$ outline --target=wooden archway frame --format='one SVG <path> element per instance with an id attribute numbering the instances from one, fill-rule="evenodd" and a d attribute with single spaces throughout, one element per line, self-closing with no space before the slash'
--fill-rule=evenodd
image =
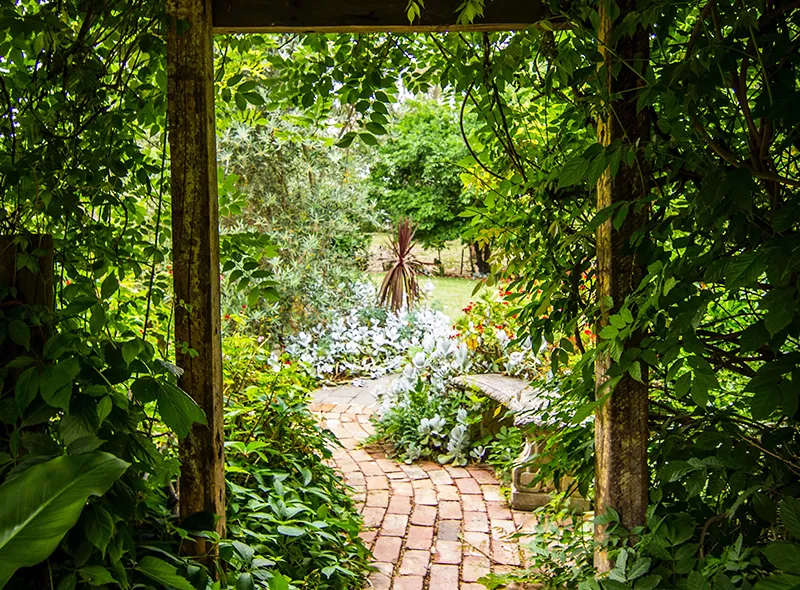
<path id="1" fill-rule="evenodd" d="M 470 26 L 455 25 L 456 10 L 461 0 L 426 0 L 420 23 L 409 26 L 406 13 L 407 0 L 349 0 L 345 3 L 317 0 L 168 0 L 168 128 L 171 164 L 173 264 L 175 299 L 175 339 L 177 363 L 183 370 L 181 385 L 205 411 L 209 427 L 196 425 L 181 444 L 180 519 L 202 511 L 219 515 L 219 533 L 224 534 L 225 497 L 217 178 L 213 62 L 213 37 L 214 33 L 279 32 L 415 32 L 457 30 L 490 31 L 524 29 L 548 16 L 542 0 L 495 0 L 487 3 L 485 17 Z M 629 527 L 643 524 L 647 497 L 647 386 L 629 378 L 619 384 L 614 394 L 597 413 L 597 512 L 613 506 Z M 642 31 L 618 45 L 615 54 L 604 50 L 612 41 L 612 18 L 601 8 L 600 43 L 611 101 L 607 115 L 599 115 L 598 132 L 605 146 L 619 139 L 628 145 L 644 146 L 649 135 L 649 121 L 638 112 L 637 103 L 641 74 L 611 76 L 611 59 L 621 59 L 639 69 L 646 67 L 648 38 Z M 619 304 L 636 286 L 633 282 L 638 273 L 635 260 L 621 253 L 642 217 L 630 214 L 619 230 L 613 230 L 610 220 L 598 229 L 598 270 L 601 296 L 609 296 Z M 617 177 L 606 172 L 598 182 L 598 207 L 607 207 L 619 201 L 635 201 L 646 193 L 646 172 L 623 165 Z M 609 359 L 598 361 L 598 384 L 604 383 Z M 635 8 L 635 0 L 616 0 L 623 15 Z M 598 567 L 607 567 L 601 556 Z"/>

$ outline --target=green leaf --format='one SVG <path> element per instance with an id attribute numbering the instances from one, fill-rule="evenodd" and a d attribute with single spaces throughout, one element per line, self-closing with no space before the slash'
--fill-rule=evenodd
<path id="1" fill-rule="evenodd" d="M 122 345 L 121 353 L 123 358 L 128 365 L 135 360 L 141 350 L 142 346 L 140 339 L 132 339 Z"/>
<path id="2" fill-rule="evenodd" d="M 764 325 L 772 337 L 785 328 L 792 322 L 797 308 L 797 304 L 794 296 L 795 288 L 783 288 L 770 291 L 761 301 L 760 307 L 768 310 L 764 319 Z"/>
<path id="3" fill-rule="evenodd" d="M 559 171 L 558 178 L 558 189 L 571 186 L 581 181 L 586 174 L 589 166 L 589 161 L 582 157 L 575 157 L 566 163 L 563 168 Z"/>
<path id="4" fill-rule="evenodd" d="M 787 574 L 776 574 L 758 581 L 753 590 L 800 590 L 800 576 Z"/>
<path id="5" fill-rule="evenodd" d="M 103 445 L 106 441 L 94 435 L 86 435 L 75 439 L 70 442 L 67 447 L 67 453 L 71 455 L 76 455 L 83 454 L 95 451 Z"/>
<path id="6" fill-rule="evenodd" d="M 290 587 L 289 582 L 280 572 L 274 571 L 269 581 L 269 590 L 289 590 Z"/>
<path id="7" fill-rule="evenodd" d="M 69 403 L 72 392 L 73 379 L 80 370 L 76 359 L 68 359 L 55 365 L 46 365 L 43 370 L 40 376 L 40 391 L 43 398 L 48 405 L 67 410 L 69 407 Z"/>
<path id="8" fill-rule="evenodd" d="M 743 352 L 754 351 L 770 341 L 770 332 L 765 326 L 763 321 L 759 321 L 747 327 L 743 332 L 739 340 L 739 345 Z"/>
<path id="9" fill-rule="evenodd" d="M 236 590 L 255 590 L 255 586 L 253 578 L 251 573 L 247 572 L 241 574 L 237 577 L 236 586 Z"/>
<path id="10" fill-rule="evenodd" d="M 763 551 L 770 563 L 780 570 L 787 573 L 800 574 L 800 545 L 793 543 L 781 541 L 770 543 Z"/>
<path id="11" fill-rule="evenodd" d="M 730 260 L 725 269 L 725 284 L 730 289 L 736 289 L 750 285 L 757 281 L 766 269 L 766 260 L 760 253 L 754 252 L 739 255 Z"/>
<path id="12" fill-rule="evenodd" d="M 106 319 L 105 310 L 103 306 L 99 304 L 92 306 L 89 323 L 89 326 L 93 334 L 100 334 L 106 325 Z"/>
<path id="13" fill-rule="evenodd" d="M 260 93 L 256 92 L 244 92 L 241 94 L 247 102 L 251 104 L 256 106 L 260 106 L 265 103 L 264 99 Z"/>
<path id="14" fill-rule="evenodd" d="M 365 127 L 368 131 L 376 135 L 385 135 L 387 132 L 383 125 L 379 123 L 375 122 L 368 122 Z"/>
<path id="15" fill-rule="evenodd" d="M 376 137 L 370 133 L 359 133 L 358 137 L 361 141 L 363 143 L 368 146 L 375 146 L 379 143 Z"/>
<path id="16" fill-rule="evenodd" d="M 38 367 L 30 367 L 23 372 L 19 377 L 16 384 L 16 402 L 18 410 L 22 414 L 36 396 L 39 390 L 39 372 Z"/>
<path id="17" fill-rule="evenodd" d="M 780 517 L 784 525 L 795 538 L 800 539 L 800 500 L 787 496 L 783 498 L 780 504 Z"/>
<path id="18" fill-rule="evenodd" d="M 136 569 L 153 580 L 165 586 L 179 590 L 194 590 L 194 587 L 183 577 L 177 574 L 177 568 L 158 558 L 150 556 L 146 556 L 140 560 Z"/>
<path id="19" fill-rule="evenodd" d="M 110 584 L 116 584 L 116 581 L 110 572 L 105 568 L 101 566 L 87 566 L 78 570 L 78 572 L 81 576 L 82 580 L 93 586 L 98 586 Z"/>
<path id="20" fill-rule="evenodd" d="M 119 284 L 117 278 L 114 274 L 110 274 L 103 282 L 101 286 L 101 297 L 105 300 L 109 299 L 119 288 Z"/>
<path id="21" fill-rule="evenodd" d="M 619 335 L 619 330 L 611 326 L 606 326 L 602 328 L 599 334 L 602 338 L 608 340 L 614 339 Z"/>
<path id="22" fill-rule="evenodd" d="M 131 386 L 131 390 L 134 396 L 141 402 L 146 403 L 156 400 L 158 396 L 161 386 L 158 380 L 149 376 L 145 376 L 135 380 Z"/>
<path id="23" fill-rule="evenodd" d="M 298 537 L 303 535 L 306 531 L 300 527 L 287 525 L 281 525 L 277 527 L 277 531 L 283 535 L 293 537 Z"/>
<path id="24" fill-rule="evenodd" d="M 187 393 L 168 382 L 160 382 L 160 387 L 157 395 L 159 412 L 166 425 L 175 432 L 180 438 L 184 438 L 189 432 L 194 423 L 207 424 L 206 417 L 203 411 Z"/>
<path id="25" fill-rule="evenodd" d="M 111 396 L 107 395 L 99 400 L 97 408 L 98 424 L 101 425 L 108 416 L 112 410 L 113 402 Z"/>
<path id="26" fill-rule="evenodd" d="M 627 577 L 628 581 L 631 581 L 641 577 L 650 570 L 651 562 L 650 558 L 646 558 L 638 557 L 631 566 L 628 572 Z"/>
<path id="27" fill-rule="evenodd" d="M 337 147 L 344 148 L 348 148 L 352 144 L 354 140 L 357 136 L 357 134 L 353 132 L 348 132 L 335 144 Z"/>
<path id="28" fill-rule="evenodd" d="M 688 590 L 708 590 L 709 585 L 706 579 L 699 571 L 693 571 L 688 574 Z"/>
<path id="29" fill-rule="evenodd" d="M 24 321 L 16 319 L 10 322 L 8 326 L 8 334 L 12 341 L 28 350 L 30 349 L 30 328 Z"/>
<path id="30" fill-rule="evenodd" d="M 48 557 L 55 549 L 63 537 L 77 522 L 89 496 L 102 496 L 130 465 L 109 453 L 94 453 L 83 455 L 63 456 L 31 467 L 18 476 L 0 486 L 0 589 L 18 568 L 36 565 Z"/>
<path id="31" fill-rule="evenodd" d="M 628 372 L 634 380 L 639 381 L 637 382 L 642 382 L 642 375 L 641 366 L 639 361 L 635 361 L 628 367 Z"/>
<path id="32" fill-rule="evenodd" d="M 89 542 L 101 551 L 104 558 L 106 549 L 111 539 L 114 528 L 114 522 L 110 514 L 101 506 L 93 503 L 86 511 L 84 522 L 84 531 Z"/>

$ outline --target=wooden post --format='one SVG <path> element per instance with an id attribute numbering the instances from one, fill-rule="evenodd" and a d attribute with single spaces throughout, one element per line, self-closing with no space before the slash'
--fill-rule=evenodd
<path id="1" fill-rule="evenodd" d="M 173 248 L 173 270 L 175 297 L 175 342 L 177 363 L 184 371 L 180 381 L 181 387 L 190 394 L 205 412 L 209 426 L 195 425 L 190 433 L 180 444 L 181 473 L 180 484 L 180 520 L 202 511 L 219 516 L 218 532 L 224 534 L 225 496 L 223 441 L 222 373 L 220 304 L 217 172 L 215 141 L 212 25 L 210 1 L 205 0 L 168 0 L 168 122 L 171 170 Z M 201 539 L 191 551 L 201 555 L 208 552 Z"/>
<path id="2" fill-rule="evenodd" d="M 649 37 L 640 27 L 632 35 L 614 39 L 613 17 L 606 11 L 607 3 L 599 2 L 599 44 L 605 59 L 599 74 L 607 84 L 609 100 L 598 118 L 598 139 L 606 147 L 617 140 L 637 154 L 633 167 L 623 163 L 615 176 L 607 169 L 597 183 L 597 209 L 601 210 L 621 202 L 630 202 L 630 208 L 621 228 L 615 230 L 610 219 L 599 227 L 596 235 L 598 286 L 599 300 L 609 297 L 613 300 L 613 308 L 603 310 L 598 332 L 638 285 L 644 274 L 631 245 L 631 237 L 647 222 L 647 208 L 636 211 L 638 203 L 647 192 L 648 174 L 644 160 L 644 148 L 649 138 L 649 117 L 646 109 L 638 113 L 637 104 L 649 59 Z M 643 367 L 641 383 L 627 374 L 619 381 L 608 400 L 597 411 L 595 426 L 596 466 L 595 513 L 602 516 L 611 507 L 619 513 L 622 525 L 629 530 L 645 523 L 648 494 L 647 448 L 648 444 L 648 374 Z M 598 397 L 606 393 L 607 372 L 613 361 L 606 355 L 600 355 L 596 365 L 596 380 Z M 612 567 L 605 551 L 597 551 L 594 564 L 599 571 L 607 571 Z M 621 18 L 636 8 L 636 0 L 617 0 Z M 605 538 L 606 526 L 596 526 L 595 539 L 601 541 Z M 637 346 L 640 337 L 634 337 L 626 346 Z"/>

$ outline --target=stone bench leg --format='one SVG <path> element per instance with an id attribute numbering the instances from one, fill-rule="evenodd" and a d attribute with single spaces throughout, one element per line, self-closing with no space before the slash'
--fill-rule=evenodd
<path id="1" fill-rule="evenodd" d="M 535 465 L 529 462 L 532 457 L 541 453 L 539 445 L 532 436 L 526 436 L 526 440 L 522 454 L 518 460 L 518 465 L 512 471 L 511 507 L 516 510 L 531 511 L 547 504 L 551 501 L 556 490 L 554 485 L 550 482 L 531 483 L 538 477 L 538 470 Z M 585 512 L 591 510 L 590 502 L 585 499 L 577 493 L 573 493 L 568 500 L 568 507 L 575 512 Z"/>
<path id="2" fill-rule="evenodd" d="M 542 482 L 531 485 L 539 472 L 533 464 L 527 464 L 531 457 L 538 454 L 538 444 L 527 435 L 522 454 L 518 460 L 518 465 L 513 468 L 512 473 L 511 507 L 516 510 L 531 511 L 549 503 L 551 499 L 550 492 Z"/>

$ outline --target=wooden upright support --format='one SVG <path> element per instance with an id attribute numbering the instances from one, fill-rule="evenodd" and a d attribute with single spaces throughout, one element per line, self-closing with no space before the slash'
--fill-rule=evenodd
<path id="1" fill-rule="evenodd" d="M 646 109 L 638 112 L 637 104 L 649 59 L 649 37 L 640 27 L 632 36 L 615 35 L 613 18 L 605 8 L 608 3 L 600 2 L 599 48 L 605 58 L 599 73 L 607 84 L 609 99 L 598 119 L 598 138 L 607 147 L 617 140 L 636 153 L 636 160 L 631 167 L 623 163 L 615 176 L 607 169 L 597 183 L 597 209 L 601 210 L 621 202 L 631 203 L 628 214 L 619 230 L 615 230 L 610 219 L 597 229 L 597 251 L 598 294 L 600 298 L 611 297 L 614 307 L 602 311 L 601 328 L 638 285 L 644 273 L 631 244 L 631 237 L 647 222 L 647 208 L 635 206 L 647 193 L 648 177 L 643 151 L 649 137 L 649 119 Z M 598 409 L 595 422 L 596 464 L 595 512 L 599 516 L 612 508 L 619 513 L 622 525 L 629 530 L 645 523 L 648 494 L 647 448 L 648 444 L 648 376 L 643 364 L 641 383 L 626 374 L 616 386 L 608 400 Z M 596 377 L 598 396 L 606 393 L 607 372 L 612 363 L 608 355 L 601 355 L 596 364 Z M 636 8 L 636 0 L 617 0 L 621 19 Z M 607 571 L 611 565 L 605 552 L 599 550 L 595 557 L 595 566 L 601 571 Z M 596 529 L 596 540 L 604 540 L 606 528 L 600 525 Z M 635 336 L 626 346 L 637 346 L 639 338 Z"/>
<path id="2" fill-rule="evenodd" d="M 222 370 L 220 311 L 218 207 L 215 139 L 212 26 L 210 2 L 205 0 L 168 0 L 168 121 L 171 173 L 173 245 L 173 268 L 175 299 L 175 342 L 177 363 L 184 371 L 180 381 L 181 387 L 190 394 L 205 412 L 209 426 L 196 425 L 181 443 L 180 514 L 182 520 L 201 511 L 220 516 L 218 531 L 224 532 L 225 489 L 223 447 Z M 193 550 L 201 554 L 206 551 L 201 541 Z"/>

